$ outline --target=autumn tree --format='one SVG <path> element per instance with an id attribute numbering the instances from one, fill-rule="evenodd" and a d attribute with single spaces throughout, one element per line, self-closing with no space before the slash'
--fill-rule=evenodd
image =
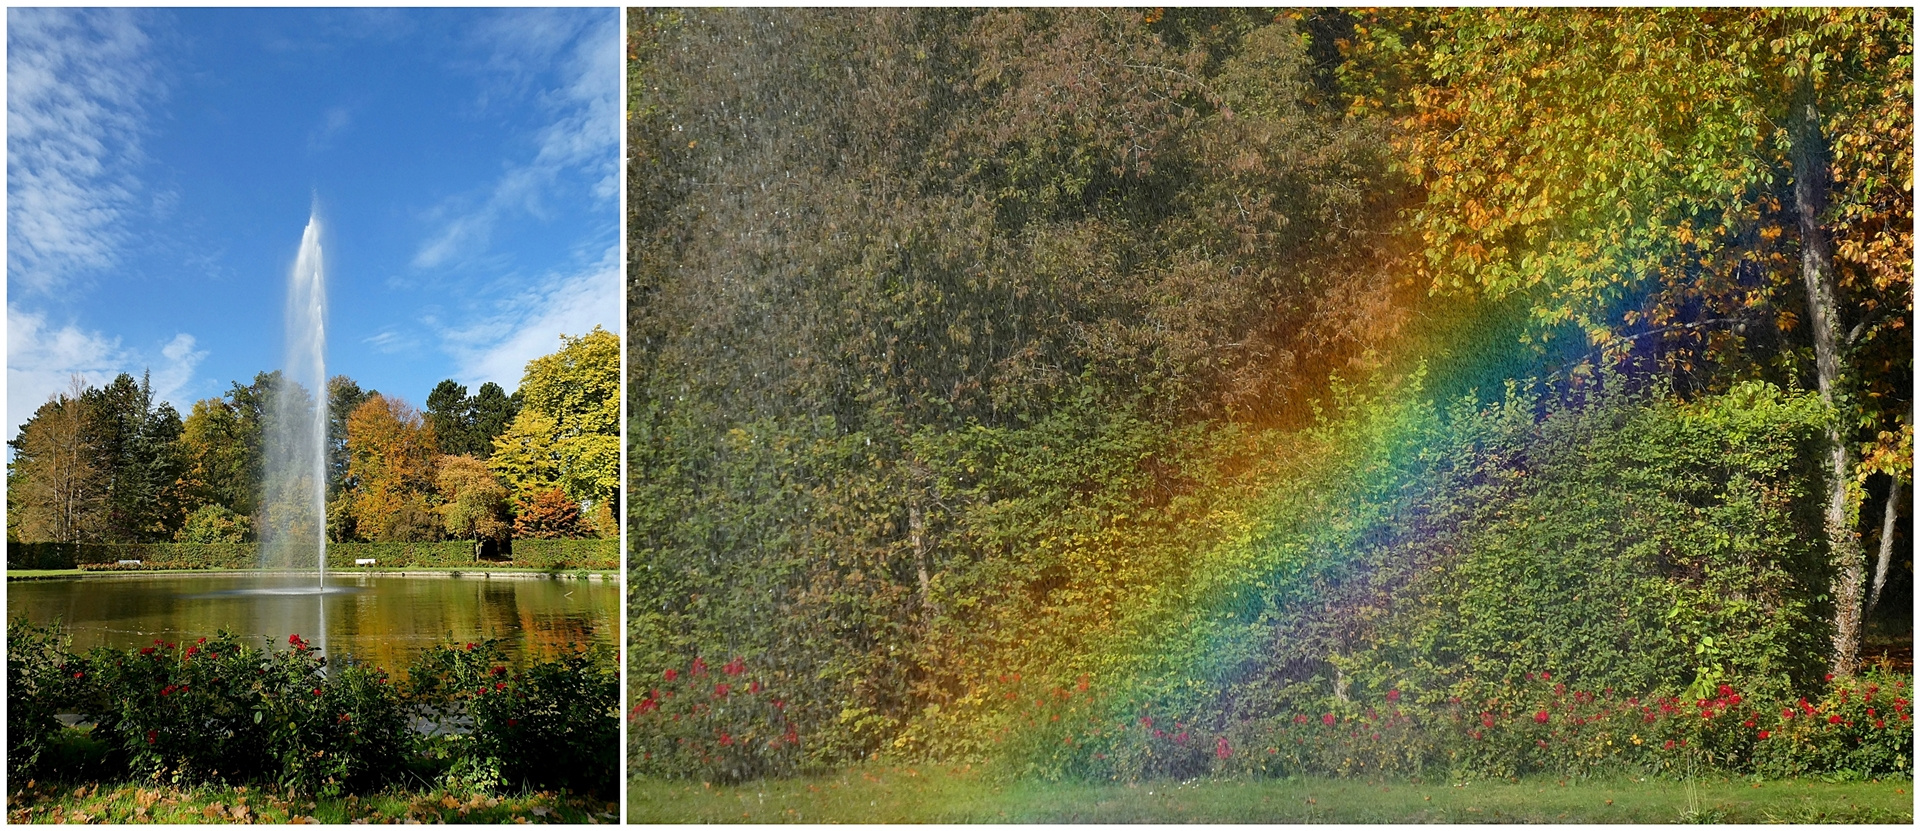
<path id="1" fill-rule="evenodd" d="M 561 336 L 563 347 L 557 352 L 529 361 L 516 397 L 520 399 L 519 410 L 503 432 L 492 438 L 493 452 L 487 462 L 522 500 L 556 486 L 577 502 L 611 506 L 618 498 L 620 451 L 620 341 L 612 334 L 596 326 L 591 332 L 577 337 Z"/>
<path id="2" fill-rule="evenodd" d="M 440 534 L 439 519 L 432 506 L 437 448 L 434 432 L 417 411 L 400 399 L 374 393 L 353 412 L 347 421 L 347 446 L 350 454 L 349 475 L 358 485 L 350 506 L 358 534 L 377 541 L 412 541 L 436 539 Z"/>
<path id="3" fill-rule="evenodd" d="M 1426 73 L 1407 91 L 1401 156 L 1426 189 L 1426 201 L 1411 216 L 1425 243 L 1425 270 L 1434 288 L 1525 298 L 1541 339 L 1575 333 L 1607 360 L 1648 356 L 1675 374 L 1684 389 L 1718 365 L 1722 384 L 1745 373 L 1808 379 L 1835 413 L 1825 449 L 1823 516 L 1833 572 L 1835 674 L 1854 671 L 1866 566 L 1858 534 L 1860 492 L 1853 490 L 1861 436 L 1897 436 L 1911 395 L 1887 384 L 1900 373 L 1861 373 L 1861 356 L 1876 352 L 1911 366 L 1903 341 L 1911 311 L 1911 14 L 1886 10 L 1538 10 L 1414 12 L 1388 15 L 1369 45 Z M 1887 471 L 1897 481 L 1911 466 L 1907 460 Z"/>
<path id="4" fill-rule="evenodd" d="M 86 391 L 80 378 L 75 376 L 68 391 L 43 404 L 21 428 L 17 437 L 8 443 L 13 452 L 8 468 L 9 536 L 24 541 L 78 542 L 96 539 L 102 521 L 98 509 L 105 503 L 107 474 L 98 465 L 96 450 L 90 443 L 82 397 Z"/>
<path id="5" fill-rule="evenodd" d="M 584 536 L 578 505 L 559 488 L 552 488 L 547 490 L 519 495 L 516 500 L 514 531 L 516 537 L 530 539 L 566 539 Z"/>
<path id="6" fill-rule="evenodd" d="M 443 520 L 443 526 L 449 536 L 473 541 L 475 561 L 479 561 L 484 542 L 504 540 L 511 528 L 507 502 L 509 494 L 485 463 L 471 456 L 459 455 L 443 455 L 437 460 L 436 486 L 442 503 L 437 509 Z"/>

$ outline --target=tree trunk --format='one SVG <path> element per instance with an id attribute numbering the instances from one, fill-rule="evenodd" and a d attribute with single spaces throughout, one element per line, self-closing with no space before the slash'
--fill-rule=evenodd
<path id="1" fill-rule="evenodd" d="M 1896 478 L 1891 482 L 1884 513 L 1878 555 L 1874 573 L 1863 615 L 1870 614 L 1876 606 L 1883 589 L 1893 549 L 1892 542 L 1902 488 L 1902 483 Z"/>
<path id="2" fill-rule="evenodd" d="M 1816 361 L 1816 378 L 1822 402 L 1839 407 L 1837 389 L 1841 379 L 1840 324 L 1830 238 L 1819 220 L 1827 205 L 1830 186 L 1826 147 L 1809 77 L 1804 73 L 1790 123 L 1795 207 L 1801 240 L 1801 262 Z M 1827 429 L 1826 479 L 1827 493 L 1823 522 L 1833 573 L 1831 592 L 1834 602 L 1832 674 L 1847 677 L 1855 671 L 1860 638 L 1861 598 L 1865 575 L 1864 556 L 1849 519 L 1848 481 L 1851 473 L 1848 449 L 1843 430 L 1847 418 L 1836 418 Z"/>
<path id="3" fill-rule="evenodd" d="M 925 536 L 924 513 L 917 499 L 909 504 L 909 532 L 910 542 L 914 552 L 919 589 L 919 601 L 922 609 L 931 612 L 930 591 L 930 567 Z"/>

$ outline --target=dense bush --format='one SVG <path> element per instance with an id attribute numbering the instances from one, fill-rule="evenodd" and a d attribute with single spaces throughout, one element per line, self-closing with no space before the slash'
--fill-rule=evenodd
<path id="1" fill-rule="evenodd" d="M 579 568 L 605 570 L 619 568 L 618 540 L 516 540 L 511 543 L 513 555 L 510 561 L 476 561 L 472 541 L 361 543 L 329 543 L 328 568 L 352 568 L 356 559 L 373 558 L 380 567 L 451 567 L 495 565 L 545 569 Z M 261 566 L 256 543 L 199 543 L 82 544 L 8 542 L 8 566 L 12 569 L 83 569 L 87 570 L 216 569 L 248 569 Z M 119 567 L 119 560 L 140 560 L 138 567 Z M 291 567 L 312 567 L 312 563 L 294 563 Z"/>
<path id="2" fill-rule="evenodd" d="M 537 787 L 612 793 L 618 756 L 617 666 L 604 649 L 509 669 L 491 643 L 474 652 L 446 647 L 429 651 L 404 683 L 393 683 L 382 670 L 357 664 L 331 665 L 296 634 L 289 636 L 286 649 L 256 650 L 228 633 L 186 644 L 161 641 L 136 649 L 96 649 L 84 658 L 66 653 L 55 631 L 15 620 L 8 634 L 9 765 L 13 775 L 59 775 L 45 765 L 45 750 L 62 729 L 53 714 L 72 712 L 92 723 L 91 738 L 107 748 L 103 774 L 185 785 L 204 783 L 269 784 L 302 794 L 367 793 L 425 771 L 463 788 Z"/>
<path id="3" fill-rule="evenodd" d="M 8 705 L 7 710 L 7 761 L 9 774 L 17 778 L 30 777 L 44 771 L 43 759 L 53 739 L 63 727 L 56 717 L 64 703 L 75 698 L 75 690 L 86 682 L 87 668 L 64 651 L 63 634 L 56 628 L 38 626 L 23 620 L 16 620 L 8 627 L 6 665 Z"/>
<path id="4" fill-rule="evenodd" d="M 454 760 L 447 776 L 451 783 L 470 787 L 531 786 L 613 793 L 619 740 L 617 666 L 609 649 L 600 648 L 522 669 L 507 666 L 495 641 L 489 641 L 433 648 L 418 659 L 409 674 L 410 690 L 417 705 L 467 726 L 467 732 L 447 737 L 439 750 Z"/>
<path id="5" fill-rule="evenodd" d="M 751 666 L 737 656 L 715 669 L 697 656 L 686 669 L 670 668 L 641 685 L 644 690 L 628 712 L 630 774 L 662 778 L 695 778 L 703 781 L 732 782 L 774 775 L 789 775 L 800 771 L 802 739 L 795 724 L 787 719 L 787 702 L 778 689 L 766 683 L 774 679 L 765 667 Z"/>

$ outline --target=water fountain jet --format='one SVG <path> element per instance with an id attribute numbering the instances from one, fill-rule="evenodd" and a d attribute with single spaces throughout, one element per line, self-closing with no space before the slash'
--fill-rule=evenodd
<path id="1" fill-rule="evenodd" d="M 318 570 L 317 593 L 326 593 L 326 555 L 327 417 L 328 395 L 325 361 L 326 290 L 320 237 L 321 227 L 316 213 L 306 226 L 296 260 L 287 281 L 285 360 L 280 384 L 273 390 L 271 408 L 267 415 L 264 494 L 261 533 L 261 567 L 295 567 L 311 554 Z"/>

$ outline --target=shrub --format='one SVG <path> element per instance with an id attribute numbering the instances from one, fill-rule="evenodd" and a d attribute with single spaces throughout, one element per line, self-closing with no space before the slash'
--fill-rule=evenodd
<path id="1" fill-rule="evenodd" d="M 62 705 L 71 699 L 75 688 L 87 682 L 86 667 L 65 651 L 67 636 L 57 627 L 38 626 L 21 618 L 10 622 L 6 635 L 8 771 L 15 778 L 27 778 L 40 772 L 43 757 L 62 726 L 56 717 Z"/>
<path id="2" fill-rule="evenodd" d="M 468 732 L 444 737 L 439 743 L 451 766 L 446 776 L 449 786 L 476 788 L 522 785 L 612 794 L 615 786 L 618 756 L 617 665 L 604 647 L 536 664 L 524 670 L 510 669 L 502 659 L 497 641 L 490 640 L 458 647 L 439 646 L 422 655 L 409 672 L 410 695 L 422 715 L 461 724 Z"/>
<path id="3" fill-rule="evenodd" d="M 453 782 L 483 789 L 522 785 L 612 792 L 617 762 L 616 671 L 613 658 L 602 649 L 512 671 L 497 662 L 497 644 L 489 643 L 475 653 L 443 646 L 429 653 L 418 682 L 403 690 L 378 669 L 356 664 L 331 666 L 296 634 L 279 650 L 255 650 L 228 633 L 186 644 L 161 641 L 136 649 L 96 649 L 84 660 L 63 651 L 57 631 L 15 621 L 8 637 L 9 764 L 14 775 L 59 774 L 45 769 L 45 750 L 61 729 L 54 713 L 77 712 L 95 725 L 91 735 L 108 750 L 102 773 L 184 785 L 203 783 L 268 783 L 308 796 L 374 792 L 398 781 L 412 762 L 438 747 Z M 444 738 L 432 741 L 415 730 L 409 718 L 417 716 Z"/>
<path id="4" fill-rule="evenodd" d="M 629 774 L 665 778 L 692 778 L 710 782 L 735 782 L 749 779 L 794 774 L 802 768 L 802 736 L 788 716 L 785 697 L 762 680 L 768 674 L 737 656 L 715 669 L 697 656 L 686 669 L 671 668 L 654 679 L 629 710 Z"/>

